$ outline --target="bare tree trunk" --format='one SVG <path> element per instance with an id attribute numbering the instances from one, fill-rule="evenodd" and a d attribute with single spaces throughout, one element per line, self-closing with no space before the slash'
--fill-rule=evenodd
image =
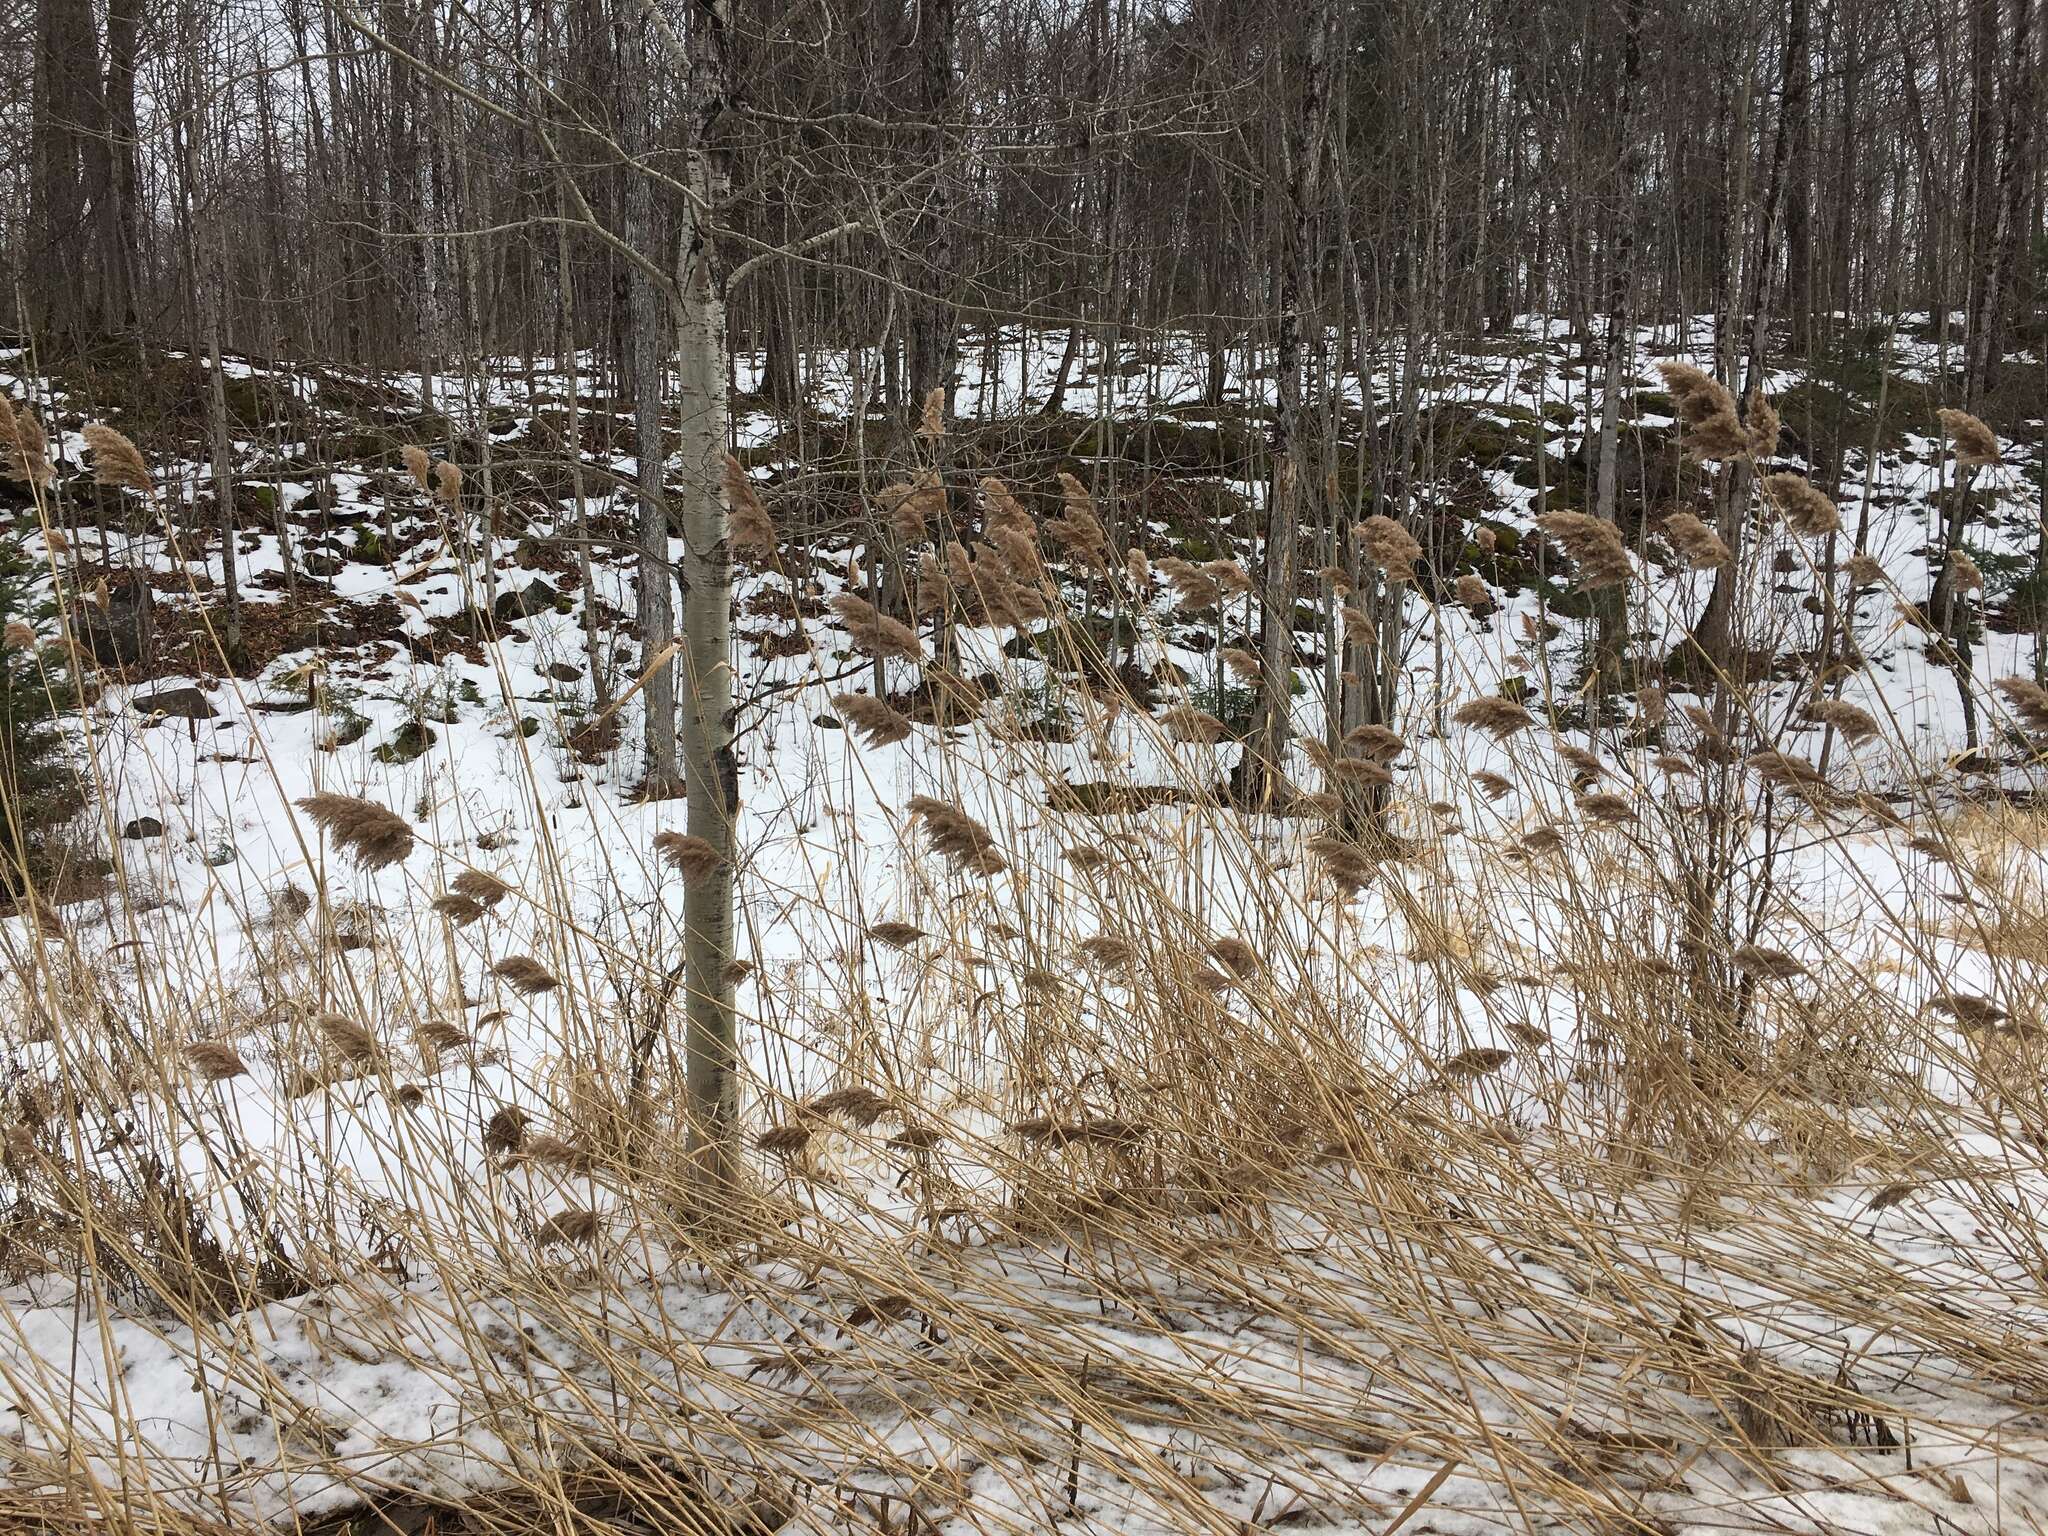
<path id="1" fill-rule="evenodd" d="M 1068 328 L 1067 338 L 1046 400 L 1040 413 L 1048 416 L 1057 414 L 1064 409 L 1065 394 L 1070 385 L 1072 371 L 1080 351 L 1083 332 L 1083 326 L 1078 321 Z"/>
<path id="2" fill-rule="evenodd" d="M 688 833 L 707 842 L 718 855 L 715 866 L 690 883 L 685 900 L 686 1057 L 691 1156 L 711 1192 L 727 1187 L 738 1178 L 738 1047 L 733 985 L 738 798 L 731 635 L 732 571 L 721 471 L 730 433 L 724 272 L 707 215 L 725 201 L 731 173 L 721 141 L 730 70 L 726 0 L 699 0 L 687 48 L 645 0 L 642 12 L 672 67 L 689 81 L 686 234 L 677 280 L 679 446 L 682 478 L 680 530 L 684 545 L 683 731 Z"/>
<path id="3" fill-rule="evenodd" d="M 910 398 L 913 408 L 934 388 L 944 388 L 947 416 L 953 416 L 958 369 L 955 293 L 958 251 L 955 234 L 957 177 L 945 169 L 934 177 L 931 204 L 923 221 L 921 251 L 930 291 L 919 296 L 910 315 Z M 954 94 L 956 14 L 954 0 L 922 0 L 915 10 L 919 32 L 919 61 L 928 131 L 928 151 L 933 165 L 939 165 L 947 153 L 947 122 Z"/>
<path id="4" fill-rule="evenodd" d="M 2013 0 L 2013 38 L 1997 156 L 1978 146 L 1977 136 L 1991 137 L 1991 106 L 1980 98 L 1972 114 L 1973 177 L 1980 177 L 1972 204 L 1972 221 L 1989 220 L 1988 227 L 1972 229 L 1971 311 L 1965 365 L 1965 409 L 1977 412 L 1991 386 L 2000 351 L 2001 309 L 2008 267 L 2016 260 L 2017 235 L 2025 204 L 2027 146 L 2033 130 L 2033 0 Z M 1956 679 L 1969 749 L 1979 744 L 1974 680 L 1973 606 L 1955 584 L 1955 556 L 1966 532 L 1976 469 L 1959 466 L 1947 513 L 1941 561 L 1930 598 L 1930 617 Z M 1992 91 L 1993 74 L 1986 55 L 1998 42 L 1997 0 L 1985 0 L 1973 13 L 1974 88 L 1981 98 Z"/>
<path id="5" fill-rule="evenodd" d="M 645 799 L 671 798 L 683 784 L 677 757 L 675 674 L 669 660 L 675 636 L 669 544 L 671 528 L 664 484 L 665 452 L 662 429 L 662 358 L 660 308 L 652 276 L 633 265 L 627 275 L 629 319 L 625 361 L 634 397 L 639 504 L 638 625 L 643 668 L 649 670 L 642 688 Z M 654 64 L 649 31 L 660 24 L 644 6 L 623 30 L 620 66 L 622 130 L 630 153 L 645 154 L 652 148 L 650 75 Z M 637 167 L 629 167 L 623 196 L 626 241 L 634 250 L 650 255 L 658 249 L 651 177 Z"/>
<path id="6" fill-rule="evenodd" d="M 1790 34 L 1795 46 L 1788 52 L 1786 110 L 1789 120 L 1790 143 L 1785 222 L 1788 315 L 1793 349 L 1804 354 L 1811 342 L 1814 270 L 1811 205 L 1813 150 L 1812 143 L 1810 11 L 1811 0 L 1793 0 Z"/>
<path id="7" fill-rule="evenodd" d="M 202 33 L 196 9 L 188 5 L 182 13 L 186 59 L 187 110 L 181 170 L 185 239 L 193 305 L 210 358 L 207 404 L 208 433 L 222 551 L 223 604 L 219 642 L 226 666 L 238 671 L 247 660 L 241 630 L 237 535 L 233 489 L 233 454 L 228 425 L 222 352 L 222 313 L 226 268 L 225 235 L 216 219 L 207 218 L 202 234 L 200 199 L 203 186 L 202 146 L 209 131 L 205 87 L 201 74 Z"/>
<path id="8" fill-rule="evenodd" d="M 1599 423 L 1595 515 L 1611 524 L 1617 521 L 1618 410 L 1632 319 L 1636 159 L 1633 121 L 1640 64 L 1641 0 L 1629 0 L 1624 16 L 1623 63 L 1617 87 L 1614 130 L 1621 157 L 1611 217 L 1613 251 L 1609 268 L 1602 405 Z M 1603 693 L 1622 687 L 1626 625 L 1625 587 L 1619 583 L 1598 589 L 1592 596 L 1597 631 L 1593 667 Z"/>
<path id="9" fill-rule="evenodd" d="M 1315 313 L 1313 215 L 1324 160 L 1332 11 L 1330 0 L 1318 0 L 1306 18 L 1294 84 L 1299 98 L 1283 139 L 1282 163 L 1286 192 L 1280 259 L 1276 365 L 1278 404 L 1272 436 L 1273 476 L 1269 487 L 1263 561 L 1260 689 L 1251 733 L 1239 764 L 1238 801 L 1248 809 L 1267 809 L 1284 790 L 1284 750 L 1289 737 L 1300 510 L 1311 492 L 1306 482 L 1313 472 L 1303 441 L 1303 312 Z"/>
<path id="10" fill-rule="evenodd" d="M 583 632 L 595 707 L 602 709 L 610 701 L 609 675 L 602 648 L 598 623 L 598 601 L 591 550 L 591 533 L 583 461 L 583 448 L 580 406 L 580 374 L 575 321 L 575 270 L 571 260 L 567 197 L 558 184 L 556 241 L 559 287 L 557 362 L 564 379 L 567 449 L 574 502 L 578 568 L 583 590 Z"/>

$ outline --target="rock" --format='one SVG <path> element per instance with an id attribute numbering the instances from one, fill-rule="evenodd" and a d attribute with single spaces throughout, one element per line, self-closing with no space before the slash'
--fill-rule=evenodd
<path id="1" fill-rule="evenodd" d="M 84 603 L 77 606 L 77 631 L 82 648 L 100 665 L 125 666 L 139 663 L 151 648 L 154 630 L 153 592 L 139 572 L 118 572 L 107 578 L 107 601 L 104 609 L 95 603 Z"/>
<path id="2" fill-rule="evenodd" d="M 215 719 L 217 712 L 201 690 L 196 687 L 184 687 L 131 696 L 130 704 L 140 715 L 195 720 Z"/>
<path id="3" fill-rule="evenodd" d="M 508 590 L 500 593 L 492 609 L 492 615 L 501 624 L 507 624 L 553 610 L 559 594 L 545 579 L 537 579 L 521 590 Z"/>
<path id="4" fill-rule="evenodd" d="M 412 762 L 431 749 L 437 739 L 437 734 L 423 722 L 415 720 L 407 722 L 386 742 L 376 748 L 373 755 L 379 762 L 394 766 Z"/>
<path id="5" fill-rule="evenodd" d="M 163 836 L 164 827 L 160 820 L 153 817 L 145 816 L 129 820 L 122 829 L 122 838 L 129 840 L 139 840 Z"/>
<path id="6" fill-rule="evenodd" d="M 321 647 L 351 648 L 363 644 L 362 633 L 353 625 L 319 616 L 311 622 L 293 631 L 280 645 L 280 654 Z"/>

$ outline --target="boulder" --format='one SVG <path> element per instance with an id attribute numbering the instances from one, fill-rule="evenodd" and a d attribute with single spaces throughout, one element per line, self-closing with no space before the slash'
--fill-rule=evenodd
<path id="1" fill-rule="evenodd" d="M 509 589 L 500 593 L 492 609 L 493 618 L 500 624 L 509 624 L 525 618 L 553 611 L 558 597 L 556 589 L 545 580 L 538 578 L 522 589 L 515 590 Z"/>
<path id="2" fill-rule="evenodd" d="M 194 720 L 211 720 L 218 714 L 203 691 L 196 687 L 182 687 L 131 696 L 130 706 L 141 715 Z"/>
<path id="3" fill-rule="evenodd" d="M 141 662 L 150 651 L 154 635 L 154 613 L 153 592 L 140 572 L 117 572 L 107 577 L 107 600 L 104 609 L 96 603 L 81 603 L 76 607 L 78 638 L 83 649 L 101 666 L 130 666 Z"/>

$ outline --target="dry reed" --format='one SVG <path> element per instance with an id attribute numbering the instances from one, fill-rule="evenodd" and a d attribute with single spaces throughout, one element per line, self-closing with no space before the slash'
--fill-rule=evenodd
<path id="1" fill-rule="evenodd" d="M 134 490 L 146 495 L 154 494 L 154 481 L 146 462 L 133 442 L 126 436 L 110 426 L 94 423 L 82 428 L 82 436 L 94 456 L 93 477 L 96 484 Z"/>
<path id="2" fill-rule="evenodd" d="M 830 605 L 857 649 L 876 659 L 897 659 L 914 662 L 924 660 L 925 651 L 922 639 L 907 625 L 882 613 L 866 600 L 851 593 L 842 593 L 832 599 Z"/>
<path id="3" fill-rule="evenodd" d="M 394 812 L 365 799 L 325 791 L 298 800 L 297 805 L 340 850 L 350 855 L 360 868 L 372 872 L 404 862 L 414 847 L 415 835 L 410 825 Z"/>
<path id="4" fill-rule="evenodd" d="M 728 540 L 734 554 L 763 560 L 774 555 L 778 541 L 775 526 L 752 476 L 732 453 L 723 455 L 721 467 L 721 485 L 726 504 Z"/>
<path id="5" fill-rule="evenodd" d="M 1423 548 L 1400 523 L 1383 514 L 1377 514 L 1356 525 L 1354 537 L 1363 553 L 1379 568 L 1389 583 L 1411 582 L 1415 577 L 1415 566 L 1423 557 Z"/>
<path id="6" fill-rule="evenodd" d="M 2002 464 L 2002 454 L 1995 434 L 1980 418 L 1959 409 L 1944 408 L 1937 410 L 1937 417 L 1959 465 L 1967 467 L 1987 467 Z"/>

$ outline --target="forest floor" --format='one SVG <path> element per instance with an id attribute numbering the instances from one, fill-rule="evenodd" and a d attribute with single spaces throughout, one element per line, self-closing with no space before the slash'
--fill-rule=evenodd
<path id="1" fill-rule="evenodd" d="M 781 412 L 742 392 L 737 441 L 783 536 L 737 593 L 748 1198 L 727 1211 L 699 1207 L 680 1127 L 682 877 L 659 853 L 684 806 L 641 800 L 634 590 L 631 434 L 602 398 L 579 397 L 573 456 L 566 375 L 544 361 L 433 381 L 246 360 L 228 364 L 245 663 L 221 665 L 223 570 L 195 361 L 49 368 L 0 351 L 0 387 L 50 422 L 61 474 L 44 508 L 0 486 L 56 602 L 109 614 L 138 572 L 156 598 L 148 651 L 97 673 L 72 735 L 94 790 L 68 900 L 3 919 L 0 1517 L 53 1529 L 514 1531 L 1298 1531 L 2011 1532 L 2048 1529 L 2048 1105 L 2037 1060 L 2048 915 L 2037 726 L 1991 685 L 2038 670 L 2044 395 L 2021 359 L 1986 410 L 2005 461 L 1977 476 L 1967 544 L 1985 579 L 1973 693 L 1985 736 L 1966 761 L 1957 683 L 1921 623 L 1951 466 L 1934 417 L 1953 352 L 1922 322 L 1777 370 L 1764 386 L 1785 424 L 1771 463 L 1839 485 L 1839 542 L 1757 525 L 1741 622 L 1773 662 L 1749 702 L 1759 746 L 1825 759 L 1827 786 L 1747 798 L 1710 941 L 1739 991 L 1747 1047 L 1704 1065 L 1684 893 L 1707 859 L 1702 772 L 1672 767 L 1691 693 L 1664 669 L 1714 579 L 1674 558 L 1659 521 L 1704 496 L 1653 364 L 1704 352 L 1705 330 L 1645 329 L 1621 465 L 1631 653 L 1671 691 L 1670 730 L 1585 688 L 1589 600 L 1531 538 L 1538 507 L 1585 507 L 1594 364 L 1559 324 L 1437 346 L 1423 363 L 1425 469 L 1413 522 L 1432 567 L 1407 587 L 1390 846 L 1346 854 L 1314 811 L 1250 817 L 1223 797 L 1253 696 L 1225 653 L 1258 649 L 1251 593 L 1189 615 L 1170 581 L 1051 565 L 1053 612 L 1024 631 L 958 626 L 946 670 L 861 656 L 830 601 L 906 565 L 904 546 L 859 547 L 854 514 L 933 452 L 898 414 L 849 421 L 841 379 Z M 1236 388 L 1219 408 L 1170 339 L 1083 374 L 1065 415 L 1036 411 L 1055 350 L 1007 339 L 973 358 L 946 441 L 954 475 L 1002 474 L 1037 518 L 1059 511 L 1058 469 L 1088 482 L 1116 551 L 1257 568 L 1265 402 Z M 357 795 L 401 814 L 414 842 L 390 868 L 356 868 L 294 807 L 310 793 Z M 1312 575 L 1301 590 L 1296 728 L 1320 742 L 1340 606 Z M 158 502 L 92 484 L 82 425 L 125 430 L 157 471 Z M 1827 636 L 1872 738 L 1823 748 L 1811 670 Z M 930 846 L 928 801 L 984 827 L 1002 866 L 962 871 Z M 1374 481 L 1354 397 L 1332 405 L 1342 495 Z M 1536 722 L 1500 739 L 1455 713 L 1490 694 L 1522 700 Z M 461 464 L 462 502 L 439 500 L 400 461 L 408 445 Z M 912 726 L 898 741 L 863 733 L 846 693 L 882 695 Z M 1883 578 L 1845 587 L 1852 534 Z"/>

